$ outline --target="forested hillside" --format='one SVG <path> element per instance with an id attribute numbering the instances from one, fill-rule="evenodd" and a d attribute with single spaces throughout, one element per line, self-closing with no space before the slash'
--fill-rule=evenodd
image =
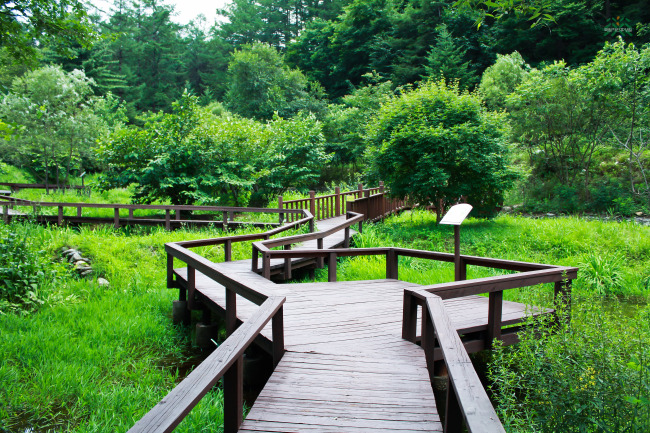
<path id="1" fill-rule="evenodd" d="M 650 11 L 644 1 L 570 1 L 510 2 L 351 0 L 234 0 L 221 10 L 216 24 L 199 17 L 186 26 L 173 22 L 174 7 L 164 2 L 117 0 L 101 15 L 86 14 L 81 3 L 61 3 L 61 8 L 76 12 L 64 22 L 77 24 L 61 31 L 25 25 L 12 28 L 26 47 L 20 52 L 6 39 L 0 52 L 0 84 L 5 95 L 0 108 L 6 138 L 0 145 L 2 162 L 28 169 L 37 181 L 65 183 L 84 171 L 103 172 L 103 187 L 138 184 L 140 200 L 167 199 L 180 203 L 263 203 L 277 193 L 290 188 L 324 188 L 329 182 L 373 181 L 391 174 L 374 171 L 381 148 L 395 138 L 374 135 L 389 102 L 424 90 L 423 83 L 443 81 L 460 102 L 467 91 L 480 100 L 484 116 L 500 123 L 501 162 L 491 170 L 509 174 L 510 182 L 489 185 L 490 203 L 523 204 L 533 211 L 608 211 L 625 214 L 649 210 L 647 131 L 650 126 L 649 65 Z M 407 166 L 420 158 L 445 154 L 455 168 L 463 161 L 452 142 L 430 140 L 417 132 L 410 142 L 421 142 Z M 420 174 L 447 184 L 455 176 L 471 178 L 473 173 L 443 171 L 440 176 L 426 169 Z M 426 103 L 422 111 L 412 113 L 414 123 L 430 120 Z M 451 181 L 450 201 L 468 193 Z M 168 185 L 156 185 L 153 179 L 160 172 L 170 173 Z M 205 154 L 202 162 L 187 155 Z M 399 162 L 383 159 L 385 167 Z M 478 158 L 490 158 L 481 149 Z"/>

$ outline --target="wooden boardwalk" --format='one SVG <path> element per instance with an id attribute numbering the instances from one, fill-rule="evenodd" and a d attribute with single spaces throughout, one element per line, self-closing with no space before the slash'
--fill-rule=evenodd
<path id="1" fill-rule="evenodd" d="M 246 432 L 349 432 L 389 431 L 433 432 L 442 430 L 431 386 L 423 349 L 402 337 L 404 289 L 420 286 L 394 279 L 316 283 L 276 284 L 251 271 L 251 260 L 217 263 L 219 272 L 238 281 L 257 287 L 268 295 L 286 297 L 284 308 L 284 339 L 286 352 L 250 411 L 240 430 Z M 468 296 L 444 300 L 453 325 L 461 333 L 480 332 L 487 330 L 489 302 L 488 297 Z M 195 285 L 202 302 L 210 308 L 226 312 L 226 288 L 197 271 Z M 527 313 L 525 305 L 503 301 L 503 324 L 519 322 Z M 237 317 L 244 323 L 260 308 L 237 294 Z M 339 247 L 343 241 L 343 232 L 338 232 L 324 239 L 324 248 Z M 269 323 L 261 333 L 269 351 L 273 332 Z M 316 223 L 321 231 L 343 222 L 337 218 Z M 178 282 L 187 281 L 186 268 L 175 269 Z M 292 249 L 315 249 L 316 241 L 309 241 Z M 284 259 L 272 259 L 272 268 L 281 269 Z M 297 267 L 302 259 L 292 259 Z"/>

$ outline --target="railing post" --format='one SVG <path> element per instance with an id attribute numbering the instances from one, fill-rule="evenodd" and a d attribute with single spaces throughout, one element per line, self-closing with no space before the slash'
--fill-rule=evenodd
<path id="1" fill-rule="evenodd" d="M 403 307 L 402 332 L 402 338 L 413 343 L 416 343 L 417 321 L 417 309 L 418 305 L 415 298 L 410 290 L 406 289 L 404 290 Z"/>
<path id="2" fill-rule="evenodd" d="M 277 366 L 283 356 L 285 351 L 284 338 L 283 311 L 283 307 L 281 307 L 272 318 L 272 340 L 273 361 L 274 367 Z"/>
<path id="3" fill-rule="evenodd" d="M 386 279 L 398 279 L 398 255 L 392 247 L 386 252 Z"/>
<path id="4" fill-rule="evenodd" d="M 344 230 L 344 245 L 343 243 L 344 248 L 349 248 L 350 244 L 350 228 L 348 227 L 347 226 Z"/>
<path id="5" fill-rule="evenodd" d="M 234 222 L 235 220 L 235 215 L 234 211 L 229 211 L 229 220 L 230 222 Z"/>
<path id="6" fill-rule="evenodd" d="M 62 206 L 58 206 L 58 211 L 57 224 L 60 226 L 64 225 L 63 224 L 63 208 Z"/>
<path id="7" fill-rule="evenodd" d="M 174 272 L 173 274 L 174 268 L 173 270 L 174 257 L 170 254 L 168 252 L 167 257 L 167 288 L 171 288 L 175 287 L 174 280 Z"/>
<path id="8" fill-rule="evenodd" d="M 223 377 L 224 397 L 224 433 L 236 433 L 239 429 L 243 420 L 243 356 L 240 356 L 230 368 L 226 372 Z"/>
<path id="9" fill-rule="evenodd" d="M 176 221 L 180 221 L 181 217 L 181 211 L 180 209 L 176 209 L 175 212 L 175 219 Z"/>
<path id="10" fill-rule="evenodd" d="M 82 215 L 82 208 L 81 206 L 77 206 L 77 216 L 79 219 Z"/>
<path id="11" fill-rule="evenodd" d="M 309 190 L 309 196 L 310 212 L 314 217 L 314 219 L 317 219 L 318 217 L 316 210 L 315 191 L 311 190 L 310 192 Z"/>
<path id="12" fill-rule="evenodd" d="M 460 252 L 460 225 L 454 225 L 454 234 L 455 244 L 454 253 L 455 275 L 455 281 L 461 281 L 461 266 L 460 261 L 461 263 Z"/>
<path id="13" fill-rule="evenodd" d="M 460 270 L 459 279 L 462 280 L 466 280 L 467 278 L 467 263 L 465 259 L 461 255 L 460 260 Z"/>
<path id="14" fill-rule="evenodd" d="M 262 275 L 262 276 L 268 280 L 272 279 L 271 278 L 271 271 L 270 267 L 271 267 L 270 263 L 271 259 L 270 257 L 270 253 L 266 252 L 263 253 Z"/>
<path id="15" fill-rule="evenodd" d="M 316 266 L 319 268 L 323 268 L 324 266 L 324 258 L 322 257 L 317 257 L 316 260 Z M 323 239 L 322 237 L 317 239 L 317 249 L 322 250 L 323 250 Z"/>
<path id="16" fill-rule="evenodd" d="M 114 228 L 116 229 L 120 228 L 120 224 L 119 217 L 120 219 L 119 212 L 119 208 L 114 208 Z"/>
<path id="17" fill-rule="evenodd" d="M 284 280 L 288 280 L 292 278 L 291 258 L 285 258 L 284 261 Z M 283 246 L 284 251 L 285 250 L 291 250 L 291 246 L 292 245 L 288 244 Z"/>
<path id="18" fill-rule="evenodd" d="M 187 298 L 188 296 L 187 302 L 188 310 L 192 310 L 194 306 L 195 284 L 196 281 L 195 276 L 195 268 L 188 265 L 186 269 L 187 269 Z"/>
<path id="19" fill-rule="evenodd" d="M 314 222 L 315 218 L 314 216 L 309 222 L 309 229 L 310 233 L 313 233 L 315 230 L 315 226 Z"/>
<path id="20" fill-rule="evenodd" d="M 283 197 L 284 196 L 280 195 L 278 197 L 278 207 L 280 211 L 284 210 L 283 209 Z M 284 213 L 282 212 L 279 212 L 279 224 L 282 224 L 284 219 Z"/>
<path id="21" fill-rule="evenodd" d="M 561 320 L 568 325 L 571 319 L 571 293 L 572 281 L 568 279 L 554 283 L 554 291 L 555 315 L 558 322 Z M 559 315 L 558 310 L 562 313 L 562 316 Z"/>
<path id="22" fill-rule="evenodd" d="M 133 219 L 134 215 L 134 210 L 133 208 L 129 208 L 128 211 L 128 217 L 129 219 Z"/>
<path id="23" fill-rule="evenodd" d="M 170 209 L 166 209 L 165 220 L 165 227 L 167 231 L 170 231 L 171 229 L 171 220 Z"/>
<path id="24" fill-rule="evenodd" d="M 338 186 L 336 187 L 335 188 L 335 216 L 337 216 L 337 217 L 341 215 L 341 200 L 340 187 Z"/>
<path id="25" fill-rule="evenodd" d="M 3 221 L 7 224 L 9 221 L 9 206 L 7 205 L 3 205 Z"/>
<path id="26" fill-rule="evenodd" d="M 362 198 L 363 196 L 363 184 L 361 183 L 358 184 L 358 189 L 357 198 Z"/>
<path id="27" fill-rule="evenodd" d="M 232 261 L 232 240 L 229 239 L 225 241 L 224 248 L 224 262 L 228 262 Z"/>
<path id="28" fill-rule="evenodd" d="M 384 183 L 383 181 L 379 181 L 379 193 L 382 194 L 384 193 Z"/>
<path id="29" fill-rule="evenodd" d="M 223 230 L 226 230 L 228 225 L 228 215 L 227 211 L 223 211 L 222 214 L 222 222 Z"/>
<path id="30" fill-rule="evenodd" d="M 227 287 L 224 289 L 226 290 L 225 294 L 226 308 L 225 314 L 226 314 L 225 322 L 227 336 L 230 336 L 237 328 L 237 305 L 236 292 L 232 291 Z"/>
<path id="31" fill-rule="evenodd" d="M 488 327 L 487 332 L 488 341 L 486 343 L 486 348 L 491 348 L 493 344 L 493 339 L 501 339 L 502 314 L 503 296 L 503 291 L 489 292 Z"/>
<path id="32" fill-rule="evenodd" d="M 435 341 L 436 343 L 435 331 L 426 300 L 422 305 L 421 332 L 421 344 L 424 351 L 428 371 L 431 383 L 433 383 L 435 372 L 434 373 L 435 365 Z"/>
<path id="33" fill-rule="evenodd" d="M 359 220 L 358 228 L 358 232 L 361 234 L 362 232 L 363 222 L 362 218 L 361 220 Z"/>
<path id="34" fill-rule="evenodd" d="M 337 253 L 333 252 L 328 254 L 328 282 L 336 282 L 337 280 Z"/>
<path id="35" fill-rule="evenodd" d="M 254 244 L 252 247 L 252 266 L 251 270 L 256 273 L 258 272 L 259 268 L 259 262 L 258 264 L 259 258 L 259 251 Z"/>

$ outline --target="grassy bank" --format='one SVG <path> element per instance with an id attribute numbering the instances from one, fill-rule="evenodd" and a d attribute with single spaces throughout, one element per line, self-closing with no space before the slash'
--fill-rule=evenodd
<path id="1" fill-rule="evenodd" d="M 126 431 L 173 387 L 178 378 L 177 366 L 189 355 L 188 331 L 172 326 L 170 316 L 171 302 L 178 294 L 165 288 L 166 258 L 163 247 L 165 242 L 220 236 L 217 230 L 186 230 L 167 232 L 161 229 L 128 229 L 116 231 L 110 228 L 72 230 L 26 225 L 13 225 L 10 230 L 30 239 L 30 247 L 42 250 L 51 266 L 57 270 L 56 284 L 39 284 L 37 305 L 27 305 L 30 313 L 18 314 L 13 311 L 0 316 L 0 432 L 21 432 L 30 427 L 34 432 L 47 431 L 106 432 Z M 208 395 L 176 431 L 214 431 L 221 418 L 221 395 L 216 391 Z M 110 280 L 109 288 L 101 288 L 94 279 L 79 279 L 60 262 L 58 253 L 62 247 L 77 247 L 91 260 L 96 274 Z M 206 247 L 201 250 L 202 254 L 216 261 L 223 261 L 223 249 Z M 234 244 L 234 259 L 249 256 L 251 244 Z"/>

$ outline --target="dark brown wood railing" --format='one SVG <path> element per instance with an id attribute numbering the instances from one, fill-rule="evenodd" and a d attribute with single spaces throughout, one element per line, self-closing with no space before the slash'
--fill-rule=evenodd
<path id="1" fill-rule="evenodd" d="M 39 184 L 20 183 L 6 182 L 0 182 L 0 186 L 10 188 L 11 192 L 16 192 L 22 189 L 44 189 L 49 190 L 68 189 L 83 190 L 88 187 L 81 185 L 75 185 Z"/>
<path id="2" fill-rule="evenodd" d="M 272 236 L 304 224 L 313 225 L 313 217 L 308 211 L 297 210 L 304 218 L 261 234 L 242 235 L 165 244 L 167 255 L 167 287 L 179 289 L 179 300 L 188 301 L 188 307 L 192 309 L 196 291 L 196 271 L 226 287 L 225 321 L 228 338 L 180 384 L 129 430 L 130 433 L 148 432 L 152 433 L 171 432 L 211 388 L 222 378 L 224 390 L 224 433 L 235 433 L 243 421 L 243 354 L 270 320 L 272 324 L 272 351 L 274 366 L 279 363 L 285 351 L 284 340 L 283 307 L 286 298 L 272 296 L 270 291 L 258 284 L 254 287 L 229 276 L 221 266 L 193 252 L 189 248 L 212 245 L 224 245 L 224 261 L 232 261 L 232 244 L 257 239 L 268 239 Z M 260 306 L 248 321 L 238 326 L 236 294 Z M 187 271 L 187 278 L 184 284 L 175 279 L 174 264 L 175 259 L 185 263 Z"/>
<path id="3" fill-rule="evenodd" d="M 302 209 L 290 210 L 284 210 L 269 208 L 232 207 L 220 206 L 170 205 L 114 204 L 80 203 L 41 202 L 32 201 L 6 196 L 0 196 L 0 204 L 3 208 L 3 215 L 6 219 L 27 218 L 27 215 L 9 215 L 7 210 L 16 206 L 23 206 L 32 207 L 35 218 L 40 221 L 62 225 L 66 223 L 102 223 L 111 224 L 116 228 L 126 225 L 164 225 L 167 230 L 189 224 L 198 225 L 215 225 L 223 228 L 250 225 L 260 227 L 281 226 L 281 223 L 235 221 L 236 214 L 247 213 L 275 213 L 280 215 L 281 222 L 285 215 L 297 215 L 296 222 L 303 214 Z M 221 219 L 189 219 L 183 218 L 183 212 L 203 212 L 221 214 Z M 83 209 L 113 209 L 113 217 L 91 217 L 82 215 Z M 135 216 L 135 212 L 141 210 L 157 210 L 164 211 L 164 215 L 158 218 L 150 216 L 145 217 Z M 57 215 L 45 215 L 40 211 L 44 208 L 57 208 Z M 76 209 L 76 215 L 66 215 L 65 209 Z M 120 210 L 128 210 L 128 217 L 120 216 Z"/>
<path id="4" fill-rule="evenodd" d="M 283 196 L 278 196 L 278 208 L 294 210 L 299 209 L 306 209 L 314 216 L 316 220 L 322 220 L 339 216 L 344 215 L 350 210 L 347 206 L 350 200 L 366 197 L 379 193 L 383 194 L 384 188 L 382 181 L 379 186 L 374 188 L 364 188 L 362 184 L 357 185 L 359 189 L 345 192 L 340 192 L 340 187 L 336 187 L 334 194 L 316 196 L 316 191 L 310 191 L 308 198 L 292 200 L 283 200 Z M 288 218 L 296 218 L 296 215 L 288 215 Z"/>
<path id="5" fill-rule="evenodd" d="M 408 208 L 407 202 L 404 200 L 388 197 L 386 193 L 382 191 L 375 194 L 357 198 L 347 202 L 346 209 L 349 211 L 365 215 L 365 221 L 377 221 L 395 213 L 399 212 Z"/>
<path id="6" fill-rule="evenodd" d="M 506 433 L 474 368 L 462 341 L 459 336 L 448 315 L 441 297 L 425 292 L 426 304 L 423 315 L 423 334 L 422 344 L 427 360 L 427 367 L 432 377 L 435 363 L 432 351 L 438 341 L 447 370 L 448 378 L 444 433 L 462 433 L 464 424 L 469 433 Z"/>
<path id="7" fill-rule="evenodd" d="M 275 341 L 276 323 L 281 323 L 282 307 L 286 299 L 280 297 L 268 297 L 250 319 L 231 332 L 228 338 L 216 349 L 176 387 L 130 429 L 128 433 L 165 433 L 173 431 L 192 409 L 222 377 L 224 382 L 224 433 L 233 433 L 237 431 L 242 422 L 243 412 L 243 353 L 269 321 L 273 321 Z"/>

